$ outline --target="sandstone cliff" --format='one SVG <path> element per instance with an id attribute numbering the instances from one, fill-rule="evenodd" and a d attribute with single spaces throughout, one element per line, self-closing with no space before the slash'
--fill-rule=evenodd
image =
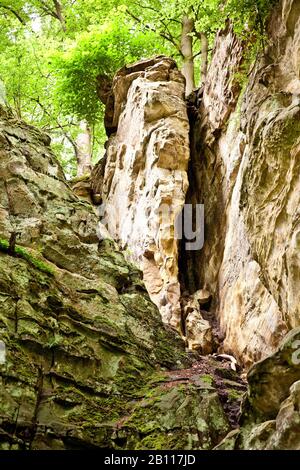
<path id="1" fill-rule="evenodd" d="M 159 312 L 149 298 L 137 268 L 127 262 L 111 238 L 99 241 L 97 234 L 98 216 L 92 205 L 77 198 L 66 181 L 59 163 L 49 148 L 49 137 L 18 120 L 0 107 L 0 385 L 0 449 L 61 449 L 114 448 L 119 449 L 210 448 L 217 444 L 236 423 L 239 402 L 245 389 L 241 380 L 228 366 L 211 358 L 203 363 L 197 358 L 185 355 L 183 342 L 173 331 L 163 326 Z"/>
<path id="2" fill-rule="evenodd" d="M 300 318 L 299 198 L 300 180 L 299 168 L 300 134 L 300 77 L 299 66 L 300 44 L 300 6 L 298 1 L 285 0 L 279 3 L 270 20 L 268 46 L 263 54 L 252 64 L 249 72 L 245 71 L 247 64 L 243 63 L 243 46 L 235 37 L 230 28 L 220 32 L 217 38 L 206 84 L 190 110 L 190 118 L 192 131 L 191 156 L 189 175 L 190 185 L 187 201 L 205 203 L 205 244 L 203 250 L 197 253 L 183 253 L 183 269 L 186 286 L 193 291 L 204 287 L 213 293 L 213 309 L 218 317 L 225 340 L 223 349 L 232 353 L 244 364 L 248 365 L 273 352 L 284 335 L 292 328 L 299 326 Z"/>
<path id="3" fill-rule="evenodd" d="M 93 175 L 94 199 L 100 198 L 105 205 L 104 214 L 108 230 L 130 259 L 140 266 L 149 294 L 160 310 L 164 322 L 170 324 L 187 337 L 189 347 L 211 352 L 214 346 L 211 328 L 201 312 L 198 293 L 212 293 L 210 303 L 205 306 L 219 323 L 225 352 L 233 353 L 243 365 L 247 366 L 273 352 L 288 331 L 299 325 L 299 268 L 299 146 L 300 121 L 299 36 L 299 2 L 286 0 L 279 3 L 270 20 L 267 47 L 254 63 L 247 63 L 247 55 L 243 45 L 234 34 L 230 25 L 218 34 L 205 86 L 189 99 L 190 141 L 184 96 L 184 81 L 172 60 L 160 57 L 122 69 L 115 77 L 106 112 L 106 126 L 109 136 L 105 160 L 99 164 Z M 205 204 L 205 243 L 202 250 L 188 252 L 184 239 L 179 249 L 175 234 L 175 221 L 184 204 Z M 162 214 L 164 206 L 170 208 Z"/>
<path id="4" fill-rule="evenodd" d="M 105 122 L 108 135 L 105 158 L 96 166 L 90 179 L 75 185 L 76 196 L 66 180 L 56 157 L 51 152 L 48 137 L 14 118 L 8 111 L 0 108 L 0 381 L 0 446 L 4 449 L 49 449 L 90 448 L 149 449 L 299 449 L 300 311 L 299 207 L 300 93 L 300 3 L 296 0 L 281 0 L 270 18 L 267 47 L 251 66 L 246 62 L 244 47 L 229 26 L 218 34 L 206 83 L 185 102 L 183 78 L 172 59 L 160 56 L 128 66 L 118 72 L 108 95 Z M 184 238 L 179 245 L 175 235 L 175 222 L 185 203 L 205 205 L 205 243 L 202 251 L 187 251 Z M 247 394 L 239 373 L 242 367 L 249 369 Z M 104 204 L 102 215 L 108 231 L 101 225 L 95 205 Z M 235 372 L 236 363 L 229 356 L 211 354 L 217 350 L 235 355 L 240 366 Z M 185 345 L 204 354 L 185 352 Z M 175 330 L 188 336 L 186 345 Z"/>

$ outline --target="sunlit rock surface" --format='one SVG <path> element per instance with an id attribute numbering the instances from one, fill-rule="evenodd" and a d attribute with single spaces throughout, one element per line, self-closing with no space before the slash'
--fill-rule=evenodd
<path id="1" fill-rule="evenodd" d="M 249 75 L 242 69 L 242 46 L 229 28 L 218 34 L 206 84 L 198 98 L 199 103 L 189 110 L 192 129 L 192 144 L 190 174 L 190 186 L 187 202 L 203 202 L 205 206 L 205 245 L 201 252 L 194 254 L 184 253 L 185 284 L 192 292 L 200 288 L 206 288 L 213 293 L 212 308 L 219 320 L 225 338 L 224 349 L 232 353 L 244 364 L 248 365 L 273 352 L 289 329 L 300 325 L 300 227 L 299 223 L 300 173 L 300 76 L 299 67 L 300 33 L 300 6 L 298 1 L 285 0 L 279 3 L 269 23 L 269 45 L 264 55 L 254 63 Z"/>
<path id="2" fill-rule="evenodd" d="M 127 250 L 127 255 L 139 265 L 143 272 L 145 284 L 152 299 L 159 308 L 164 321 L 179 329 L 181 313 L 180 302 L 180 287 L 178 279 L 178 243 L 174 236 L 174 226 L 176 217 L 180 212 L 183 206 L 188 185 L 187 170 L 189 155 L 189 127 L 184 96 L 184 79 L 173 60 L 165 57 L 159 57 L 152 60 L 144 61 L 120 70 L 114 79 L 111 96 L 108 100 L 106 112 L 106 127 L 110 137 L 106 145 L 105 167 L 96 169 L 94 173 L 95 185 L 94 194 L 102 181 L 101 195 L 105 208 L 104 214 L 109 232 L 122 248 Z"/>
<path id="3" fill-rule="evenodd" d="M 236 373 L 232 375 L 226 363 L 222 364 L 213 358 L 186 355 L 183 342 L 173 330 L 163 324 L 158 309 L 150 300 L 137 268 L 127 261 L 109 236 L 100 241 L 97 236 L 98 216 L 91 204 L 76 197 L 66 181 L 59 163 L 51 151 L 48 136 L 25 124 L 0 107 L 0 406 L 0 449 L 86 449 L 90 448 L 135 449 L 208 449 L 216 445 L 236 423 L 239 411 L 235 400 L 241 401 L 245 387 Z M 221 378 L 220 373 L 231 378 L 231 385 Z"/>

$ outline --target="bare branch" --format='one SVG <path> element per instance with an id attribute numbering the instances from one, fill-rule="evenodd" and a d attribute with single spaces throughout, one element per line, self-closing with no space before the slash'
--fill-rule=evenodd
<path id="1" fill-rule="evenodd" d="M 166 40 L 172 43 L 180 54 L 182 54 L 181 51 L 180 46 L 173 37 L 173 36 L 166 34 L 165 33 L 161 31 L 157 31 L 156 28 L 153 27 L 148 24 L 144 24 L 141 20 L 140 18 L 139 18 L 127 9 L 126 12 L 132 18 L 136 21 L 141 24 L 147 29 L 157 34 Z"/>
<path id="2" fill-rule="evenodd" d="M 3 6 L 5 5 L 0 4 L 0 8 L 2 8 L 10 12 L 18 19 L 21 24 L 25 25 L 26 23 L 26 22 L 17 11 L 12 8 L 8 6 Z"/>

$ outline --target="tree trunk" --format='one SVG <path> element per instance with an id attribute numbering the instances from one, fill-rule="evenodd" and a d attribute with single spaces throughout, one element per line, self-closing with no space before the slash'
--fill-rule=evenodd
<path id="1" fill-rule="evenodd" d="M 186 97 L 192 92 L 195 87 L 194 70 L 193 47 L 193 39 L 190 34 L 194 32 L 194 20 L 188 17 L 189 16 L 184 16 L 182 20 L 181 48 L 181 52 L 183 57 L 183 63 L 182 72 L 186 80 Z"/>
<path id="2" fill-rule="evenodd" d="M 80 121 L 80 132 L 76 140 L 76 144 L 77 152 L 76 150 L 77 166 L 77 178 L 91 172 L 92 167 L 91 162 L 91 131 L 89 126 L 86 121 Z"/>
<path id="3" fill-rule="evenodd" d="M 204 84 L 206 80 L 207 75 L 208 61 L 208 39 L 205 33 L 201 32 L 200 34 L 201 44 L 201 83 Z"/>
<path id="4" fill-rule="evenodd" d="M 66 26 L 65 19 L 62 12 L 62 6 L 59 0 L 53 0 L 53 1 L 55 7 L 55 11 L 57 19 L 60 21 L 63 31 L 66 32 Z"/>

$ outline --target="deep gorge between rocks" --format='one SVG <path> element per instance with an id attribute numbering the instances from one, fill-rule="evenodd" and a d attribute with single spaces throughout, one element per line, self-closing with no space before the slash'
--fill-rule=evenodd
<path id="1" fill-rule="evenodd" d="M 69 183 L 51 149 L 48 136 L 15 118 L 8 109 L 0 108 L 0 306 L 0 338 L 5 348 L 5 360 L 0 365 L 0 449 L 78 449 L 97 448 L 130 449 L 300 449 L 300 353 L 300 249 L 299 205 L 300 183 L 300 3 L 296 0 L 283 0 L 273 13 L 268 30 L 271 45 L 243 75 L 243 46 L 229 27 L 218 33 L 205 85 L 185 99 L 185 82 L 173 59 L 160 56 L 125 67 L 116 74 L 106 105 L 105 125 L 108 137 L 105 156 L 89 175 Z M 174 236 L 175 221 L 185 204 L 205 206 L 205 241 L 202 250 L 187 251 L 185 238 L 179 243 Z M 98 206 L 104 202 L 107 230 L 99 226 Z M 171 208 L 167 218 L 161 218 L 160 208 L 165 204 Z"/>

